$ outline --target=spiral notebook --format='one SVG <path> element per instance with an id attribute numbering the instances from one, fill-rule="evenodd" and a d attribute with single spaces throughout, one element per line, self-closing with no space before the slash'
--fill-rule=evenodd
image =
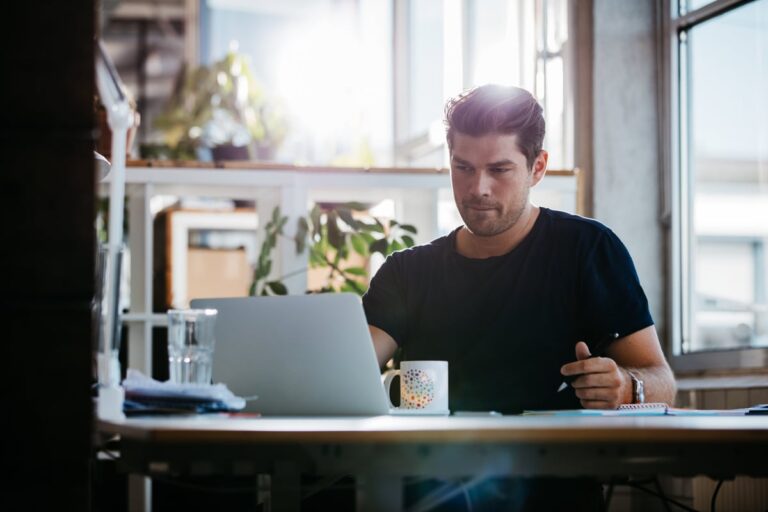
<path id="1" fill-rule="evenodd" d="M 714 410 L 692 409 L 671 407 L 665 403 L 646 403 L 642 404 L 625 404 L 621 405 L 616 409 L 575 409 L 553 410 L 525 410 L 522 415 L 574 416 L 741 416 L 746 414 L 748 409 L 736 409 Z"/>
<path id="2" fill-rule="evenodd" d="M 525 410 L 522 415 L 538 415 L 561 416 L 623 416 L 646 415 L 666 415 L 670 407 L 664 403 L 645 403 L 643 404 L 625 404 L 621 405 L 616 409 L 574 409 L 552 410 Z"/>

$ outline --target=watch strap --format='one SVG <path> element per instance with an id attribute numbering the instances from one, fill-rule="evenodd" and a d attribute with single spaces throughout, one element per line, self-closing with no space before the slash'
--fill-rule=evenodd
<path id="1" fill-rule="evenodd" d="M 645 402 L 644 383 L 634 372 L 627 370 L 632 382 L 632 404 L 641 404 Z"/>

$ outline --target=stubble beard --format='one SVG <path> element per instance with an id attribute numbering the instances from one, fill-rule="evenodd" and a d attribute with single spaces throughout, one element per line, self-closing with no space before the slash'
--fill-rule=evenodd
<path id="1" fill-rule="evenodd" d="M 484 237 L 491 237 L 502 233 L 514 227 L 519 221 L 526 209 L 529 195 L 527 191 L 522 202 L 506 212 L 503 216 L 493 221 L 487 220 L 476 220 L 472 218 L 472 212 L 470 205 L 478 203 L 472 202 L 468 204 L 463 204 L 459 210 L 466 229 L 475 236 Z"/>

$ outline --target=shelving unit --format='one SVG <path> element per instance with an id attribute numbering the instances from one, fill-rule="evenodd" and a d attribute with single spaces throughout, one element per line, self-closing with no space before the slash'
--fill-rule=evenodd
<path id="1" fill-rule="evenodd" d="M 260 246 L 258 211 L 271 213 L 277 205 L 289 218 L 286 233 L 290 237 L 297 218 L 306 214 L 312 203 L 354 201 L 375 203 L 387 199 L 394 202 L 395 218 L 416 226 L 418 231 L 417 243 L 424 243 L 442 234 L 440 227 L 439 204 L 447 206 L 453 202 L 448 171 L 444 169 L 354 168 L 317 167 L 241 162 L 202 165 L 195 162 L 174 163 L 143 161 L 130 162 L 126 174 L 126 186 L 129 229 L 128 245 L 130 254 L 130 311 L 122 319 L 129 325 L 128 366 L 149 374 L 152 367 L 152 327 L 165 325 L 165 314 L 152 312 L 153 284 L 153 219 L 163 205 L 163 196 L 229 198 L 255 201 L 257 213 L 256 230 L 256 246 Z M 538 204 L 579 213 L 580 175 L 577 170 L 548 171 L 548 175 L 532 192 L 532 200 Z M 281 239 L 276 250 L 273 272 L 274 277 L 307 266 L 307 253 L 297 255 L 290 241 Z M 306 288 L 306 276 L 298 275 L 284 281 L 290 293 L 303 293 Z M 107 180 L 101 193 L 106 193 Z"/>

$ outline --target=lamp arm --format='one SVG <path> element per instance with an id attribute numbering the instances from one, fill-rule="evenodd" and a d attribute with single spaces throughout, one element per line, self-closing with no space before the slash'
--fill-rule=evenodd
<path id="1" fill-rule="evenodd" d="M 129 103 L 124 84 L 120 80 L 116 70 L 102 44 L 98 41 L 96 51 L 96 83 L 101 100 L 107 111 L 108 123 L 112 132 L 111 151 L 110 193 L 107 260 L 105 282 L 105 296 L 107 300 L 107 313 L 105 318 L 103 352 L 103 376 L 104 382 L 100 382 L 98 409 L 98 416 L 104 418 L 119 418 L 123 416 L 123 390 L 119 387 L 120 371 L 119 363 L 113 365 L 113 360 L 117 360 L 117 353 L 120 333 L 119 296 L 121 273 L 121 254 L 123 246 L 123 218 L 125 195 L 125 174 L 127 133 L 134 120 L 134 113 Z"/>
<path id="2" fill-rule="evenodd" d="M 127 101 L 127 99 L 114 105 L 108 111 L 108 122 L 112 131 L 111 153 L 112 157 L 112 164 L 109 178 L 110 182 L 110 192 L 108 236 L 108 256 L 106 288 L 107 305 L 109 309 L 106 318 L 104 333 L 106 337 L 104 345 L 104 356 L 107 362 L 105 378 L 108 385 L 117 384 L 119 380 L 119 375 L 110 375 L 114 371 L 111 361 L 115 355 L 111 352 L 117 349 L 120 328 L 119 315 L 119 294 L 121 274 L 120 269 L 121 260 L 120 256 L 123 246 L 123 227 L 124 217 L 126 142 L 127 132 L 133 119 L 133 113 Z"/>

